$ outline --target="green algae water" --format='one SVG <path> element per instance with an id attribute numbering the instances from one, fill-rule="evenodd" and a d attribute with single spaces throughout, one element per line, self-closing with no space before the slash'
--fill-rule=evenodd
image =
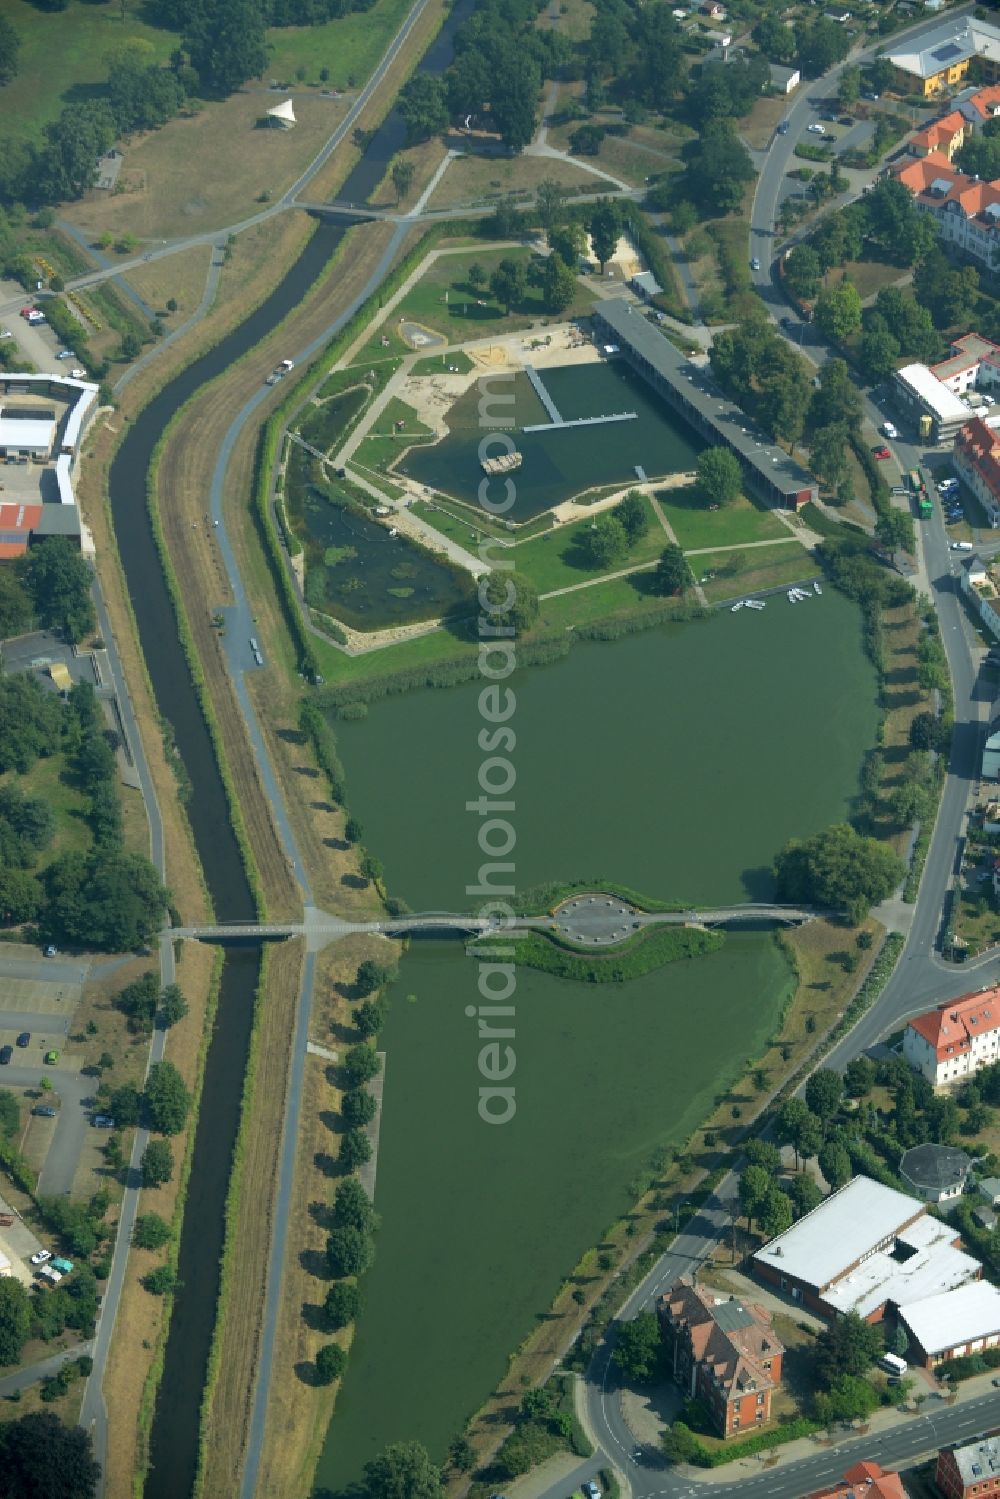
<path id="1" fill-rule="evenodd" d="M 875 673 L 862 651 L 859 610 L 828 590 L 794 607 L 781 595 L 760 611 L 723 612 L 707 620 L 665 627 L 610 643 L 579 643 L 563 661 L 516 676 L 514 826 L 517 888 L 525 889 L 545 881 L 603 876 L 659 898 L 718 904 L 771 897 L 773 856 L 790 836 L 807 836 L 845 815 L 857 791 L 861 758 L 874 741 L 877 716 Z M 366 843 L 383 859 L 389 889 L 417 911 L 470 909 L 465 889 L 476 878 L 478 819 L 464 805 L 478 796 L 478 680 L 459 687 L 418 692 L 372 704 L 365 722 L 335 725 L 347 776 L 351 811 L 364 823 Z"/>
<path id="2" fill-rule="evenodd" d="M 516 996 L 517 1114 L 506 1127 L 485 1125 L 477 1113 L 477 1036 L 464 1007 L 477 1001 L 476 966 L 458 943 L 416 941 L 403 961 L 380 1042 L 387 1055 L 375 1205 L 381 1217 L 375 1265 L 363 1283 L 365 1304 L 316 1478 L 319 1491 L 339 1494 L 360 1476 L 364 1463 L 390 1441 L 418 1439 L 442 1462 L 449 1441 L 504 1376 L 508 1355 L 529 1332 L 578 1258 L 631 1203 L 629 1187 L 659 1145 L 682 1141 L 772 1030 L 794 980 L 773 938 L 758 934 L 730 936 L 722 950 L 622 985 L 573 985 L 530 970 L 519 970 Z"/>
<path id="3" fill-rule="evenodd" d="M 631 1202 L 629 1187 L 659 1145 L 682 1142 L 772 1032 L 795 980 L 773 936 L 730 933 L 723 950 L 621 985 L 586 986 L 519 969 L 516 996 L 517 1114 L 504 1128 L 484 1125 L 477 1114 L 477 1040 L 464 1008 L 477 1000 L 476 968 L 458 943 L 415 941 L 405 956 L 380 1042 L 388 1057 L 375 1200 L 382 1222 L 351 1358 L 316 1477 L 321 1490 L 338 1493 L 359 1477 L 365 1461 L 389 1441 L 418 1437 L 442 1461 L 449 1440 L 503 1377 L 509 1354 L 530 1330 L 579 1256 Z M 578 644 L 564 661 L 514 677 L 516 884 L 603 875 L 662 898 L 721 903 L 770 895 L 772 857 L 788 836 L 809 834 L 848 812 L 864 751 L 873 743 L 877 718 L 875 678 L 861 646 L 859 613 L 848 601 L 830 591 L 792 608 L 782 595 L 759 614 L 744 610 L 603 644 Z M 479 865 L 478 818 L 465 807 L 478 793 L 479 682 L 373 703 L 366 721 L 336 725 L 353 811 L 365 825 L 365 842 L 383 859 L 389 888 L 419 910 L 466 908 Z"/>

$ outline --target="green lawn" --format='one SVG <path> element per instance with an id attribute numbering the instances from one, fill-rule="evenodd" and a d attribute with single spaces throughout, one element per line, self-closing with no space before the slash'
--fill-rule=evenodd
<path id="1" fill-rule="evenodd" d="M 165 62 L 178 43 L 178 35 L 146 24 L 140 17 L 150 8 L 130 5 L 123 25 L 118 0 L 95 3 L 72 0 L 66 10 L 46 12 L 25 0 L 6 0 L 2 11 L 20 36 L 19 75 L 1 91 L 5 139 L 39 141 L 44 125 L 56 117 L 64 105 L 100 95 L 95 86 L 103 83 L 107 76 L 106 53 L 123 41 L 142 40 L 152 45 L 151 61 Z"/>
<path id="2" fill-rule="evenodd" d="M 68 851 L 88 851 L 93 843 L 87 819 L 88 799 L 66 779 L 66 762 L 64 754 L 38 759 L 29 772 L 23 775 L 11 773 L 0 779 L 0 785 L 15 785 L 24 795 L 38 798 L 45 802 L 54 815 L 56 829 L 52 842 L 39 856 L 39 865 L 46 865 L 54 858 Z"/>
<path id="3" fill-rule="evenodd" d="M 475 547 L 482 536 L 509 539 L 509 533 L 501 527 L 487 522 L 484 514 L 465 513 L 454 501 L 451 509 L 444 509 L 437 503 L 419 501 L 412 506 L 413 513 L 444 536 L 465 547 Z M 546 515 L 546 519 L 550 524 L 552 519 Z"/>
<path id="4" fill-rule="evenodd" d="M 696 485 L 685 488 L 660 492 L 656 497 L 681 546 L 686 550 L 708 547 L 736 545 L 779 538 L 788 535 L 787 529 L 775 515 L 760 508 L 741 495 L 730 505 L 716 511 L 708 510 L 701 499 Z"/>
<path id="5" fill-rule="evenodd" d="M 298 68 L 305 68 L 305 82 L 318 83 L 321 68 L 328 67 L 330 75 L 328 86 L 351 87 L 362 84 L 373 70 L 412 4 L 412 0 L 378 0 L 371 9 L 363 12 L 353 12 L 319 26 L 270 28 L 267 35 L 271 50 L 266 72 L 268 78 L 290 83 L 296 79 Z"/>
<path id="6" fill-rule="evenodd" d="M 705 554 L 689 559 L 696 577 L 700 579 L 715 573 L 704 586 L 707 599 L 711 602 L 740 598 L 761 590 L 810 579 L 820 574 L 821 570 L 811 554 L 795 540 L 788 543 L 765 547 L 742 553 Z"/>
<path id="7" fill-rule="evenodd" d="M 426 376 L 437 375 L 447 371 L 465 374 L 470 372 L 473 368 L 472 360 L 460 350 L 446 355 L 431 356 L 416 362 L 411 371 L 412 376 Z"/>
<path id="8" fill-rule="evenodd" d="M 545 626 L 552 629 L 567 629 L 586 624 L 626 611 L 631 613 L 660 610 L 665 602 L 662 598 L 643 592 L 631 576 L 602 582 L 586 588 L 543 601 L 540 611 L 540 619 Z M 637 574 L 637 578 L 642 580 L 645 574 Z"/>
<path id="9" fill-rule="evenodd" d="M 476 289 L 468 282 L 468 271 L 473 264 L 480 264 L 488 277 L 503 258 L 514 259 L 527 267 L 531 259 L 530 250 L 477 248 L 464 254 L 440 256 L 355 357 L 354 364 L 413 350 L 398 336 L 398 323 L 411 320 L 441 335 L 451 344 L 497 335 L 507 335 L 547 316 L 539 287 L 528 287 L 524 300 L 507 316 L 486 287 Z M 560 322 L 588 312 L 593 302 L 593 294 L 580 284 L 575 302 L 559 317 Z M 440 369 L 440 356 L 430 355 L 423 363 Z"/>
<path id="10" fill-rule="evenodd" d="M 608 568 L 595 568 L 589 563 L 581 543 L 594 523 L 587 518 L 516 546 L 515 569 L 526 576 L 542 594 L 550 592 L 601 576 L 605 572 L 614 572 L 658 559 L 667 543 L 667 539 L 648 502 L 643 500 L 650 526 L 646 534 L 633 545 L 625 557 Z"/>

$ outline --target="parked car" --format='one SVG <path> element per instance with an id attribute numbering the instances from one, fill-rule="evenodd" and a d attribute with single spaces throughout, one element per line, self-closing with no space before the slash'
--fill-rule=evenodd
<path id="1" fill-rule="evenodd" d="M 47 1065 L 56 1065 L 59 1060 L 59 1052 L 55 1050 L 48 1050 L 44 1056 L 44 1063 Z"/>
<path id="2" fill-rule="evenodd" d="M 0 1050 L 0 1065 L 7 1065 L 11 1062 L 13 1055 L 13 1048 L 9 1045 L 4 1045 Z"/>
<path id="3" fill-rule="evenodd" d="M 58 948 L 55 946 L 50 944 L 45 947 L 44 952 L 44 956 L 48 958 L 54 957 L 58 955 Z"/>
<path id="4" fill-rule="evenodd" d="M 972 543 L 965 541 L 958 541 L 950 544 L 950 549 L 956 551 L 971 551 L 974 549 Z M 2 1060 L 2 1053 L 0 1053 L 0 1060 Z"/>
<path id="5" fill-rule="evenodd" d="M 789 122 L 786 120 L 782 120 L 777 126 L 777 133 L 781 135 L 787 134 L 789 127 Z"/>
<path id="6" fill-rule="evenodd" d="M 68 349 L 61 349 L 56 356 L 57 360 L 63 360 L 73 358 L 73 351 Z"/>
<path id="7" fill-rule="evenodd" d="M 816 122 L 814 122 L 808 125 L 807 130 L 808 132 L 820 135 L 826 135 L 825 126 Z"/>
<path id="8" fill-rule="evenodd" d="M 882 426 L 882 431 L 885 437 L 891 440 L 898 439 L 899 435 L 898 431 L 894 424 L 890 421 L 886 421 Z"/>
<path id="9" fill-rule="evenodd" d="M 52 1258 L 51 1250 L 41 1249 L 30 1256 L 30 1262 L 34 1265 L 41 1265 Z"/>
<path id="10" fill-rule="evenodd" d="M 761 263 L 758 257 L 753 257 L 750 262 L 751 271 L 759 272 L 761 268 Z"/>
<path id="11" fill-rule="evenodd" d="M 113 1129 L 115 1124 L 113 1117 L 103 1114 L 95 1114 L 92 1118 L 92 1125 L 97 1128 L 108 1129 Z"/>
<path id="12" fill-rule="evenodd" d="M 37 1105 L 31 1111 L 32 1115 L 40 1117 L 53 1118 L 57 1116 L 57 1109 L 49 1105 Z"/>
<path id="13" fill-rule="evenodd" d="M 16 1039 L 16 1045 L 22 1049 L 27 1048 L 30 1043 L 30 1032 L 21 1032 Z"/>
<path id="14" fill-rule="evenodd" d="M 588 1481 L 582 1484 L 582 1491 L 587 1499 L 602 1499 L 601 1491 L 595 1482 Z"/>
<path id="15" fill-rule="evenodd" d="M 45 1264 L 36 1272 L 38 1276 L 53 1284 L 58 1284 L 63 1277 L 62 1272 L 53 1268 L 53 1266 Z"/>
<path id="16" fill-rule="evenodd" d="M 879 460 L 888 460 L 892 456 L 889 448 L 884 445 L 880 445 L 872 448 L 872 455 Z"/>

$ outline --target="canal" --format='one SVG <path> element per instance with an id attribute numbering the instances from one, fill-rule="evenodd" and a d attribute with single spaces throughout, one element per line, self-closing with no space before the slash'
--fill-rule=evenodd
<path id="1" fill-rule="evenodd" d="M 176 621 L 157 553 L 145 501 L 155 447 L 173 416 L 201 387 L 222 374 L 280 324 L 319 279 L 346 230 L 342 226 L 322 221 L 282 281 L 246 320 L 208 352 L 167 383 L 130 426 L 109 470 L 109 498 L 117 543 L 141 646 L 160 714 L 169 722 L 191 789 L 186 808 L 197 852 L 219 921 L 253 920 L 255 909 L 228 814 L 227 800 L 212 745 L 178 639 Z M 179 1247 L 179 1278 L 150 1439 L 150 1469 L 144 1492 L 148 1499 L 180 1499 L 192 1491 L 196 1473 L 201 1402 L 214 1323 L 224 1231 L 224 1204 L 237 1130 L 259 961 L 256 948 L 225 955 L 214 1029 L 206 1058 L 204 1086 L 188 1187 L 188 1206 Z M 342 199 L 364 204 L 405 139 L 405 127 L 394 110 L 377 131 L 340 191 Z M 474 9 L 474 0 L 458 0 L 420 67 L 440 73 L 451 60 L 454 30 Z"/>

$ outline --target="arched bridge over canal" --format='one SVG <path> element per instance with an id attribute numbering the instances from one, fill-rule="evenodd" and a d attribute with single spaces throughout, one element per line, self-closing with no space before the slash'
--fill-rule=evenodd
<path id="1" fill-rule="evenodd" d="M 646 913 L 618 896 L 597 893 L 571 896 L 548 914 L 515 916 L 512 924 L 470 913 L 436 912 L 412 913 L 365 922 L 348 921 L 314 908 L 307 909 L 301 922 L 273 923 L 220 923 L 171 928 L 164 934 L 171 938 L 191 938 L 210 942 L 278 940 L 301 935 L 313 951 L 354 933 L 400 937 L 412 934 L 453 933 L 472 936 L 536 930 L 554 932 L 584 946 L 606 947 L 621 943 L 642 929 L 659 925 L 686 925 L 707 927 L 749 922 L 800 925 L 826 913 L 812 907 L 754 902 L 711 908 Z"/>

